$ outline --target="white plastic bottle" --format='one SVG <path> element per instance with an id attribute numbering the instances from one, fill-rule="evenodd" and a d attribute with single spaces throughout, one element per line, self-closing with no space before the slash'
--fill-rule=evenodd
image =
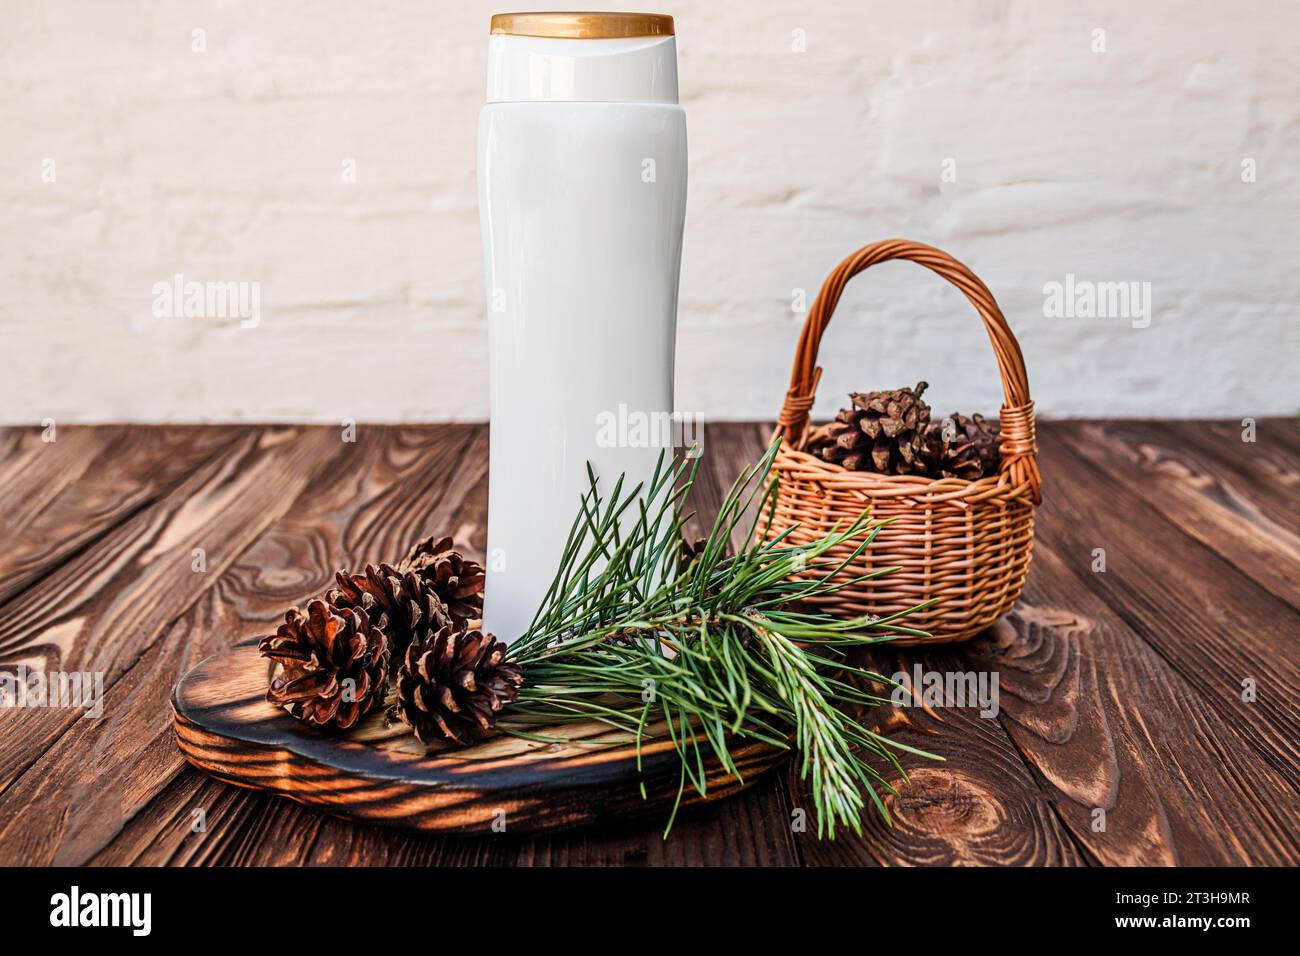
<path id="1" fill-rule="evenodd" d="M 489 48 L 488 101 L 481 114 L 478 153 L 480 213 L 487 273 L 491 388 L 491 431 L 485 628 L 508 642 L 525 633 L 553 579 L 592 464 L 606 492 L 623 472 L 629 485 L 649 479 L 664 443 L 659 426 L 672 412 L 677 292 L 687 185 L 686 119 L 677 101 L 676 53 L 672 17 L 641 14 L 538 14 L 493 16 Z"/>

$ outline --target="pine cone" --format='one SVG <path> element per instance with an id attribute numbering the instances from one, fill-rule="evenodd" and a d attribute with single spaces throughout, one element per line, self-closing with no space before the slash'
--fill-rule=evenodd
<path id="1" fill-rule="evenodd" d="M 374 621 L 365 610 L 357 608 L 332 608 L 319 599 L 310 602 L 305 613 L 296 607 L 289 610 L 276 633 L 261 639 L 258 652 L 282 666 L 271 682 L 266 698 L 309 724 L 347 729 L 382 701 L 388 674 L 389 654 L 383 627 L 388 623 L 381 613 Z"/>
<path id="2" fill-rule="evenodd" d="M 413 640 L 422 640 L 431 631 L 436 631 L 452 620 L 452 616 L 431 582 L 410 571 L 402 572 L 388 564 L 366 565 L 363 574 L 350 574 L 345 570 L 336 573 L 336 587 L 327 592 L 324 599 L 333 607 L 365 610 L 372 618 L 381 612 L 387 619 L 386 631 L 395 656 L 400 659 Z"/>
<path id="3" fill-rule="evenodd" d="M 517 664 L 505 661 L 506 646 L 492 635 L 476 630 L 465 631 L 446 625 L 426 640 L 409 646 L 397 680 L 398 711 L 422 742 L 429 743 L 443 739 L 467 746 L 495 728 L 497 712 L 515 699 L 523 675 Z"/>
<path id="4" fill-rule="evenodd" d="M 869 471 L 892 475 L 919 473 L 925 467 L 922 460 L 931 408 L 920 398 L 929 385 L 921 381 L 914 389 L 906 388 L 850 395 L 854 408 L 840 410 L 834 421 L 816 434 L 809 445 L 809 451 L 828 461 L 837 462 L 848 470 Z"/>
<path id="5" fill-rule="evenodd" d="M 701 556 L 708 542 L 707 538 L 697 538 L 693 542 L 686 539 L 681 539 L 676 572 L 682 574 Z"/>
<path id="6" fill-rule="evenodd" d="M 952 430 L 950 419 L 943 422 L 931 422 L 927 432 L 927 443 L 924 458 L 927 473 L 934 478 L 958 478 L 970 481 L 978 480 L 982 475 L 982 466 L 973 444 Z M 949 435 L 951 440 L 945 439 L 944 435 Z"/>
<path id="7" fill-rule="evenodd" d="M 956 413 L 930 425 L 928 429 L 925 462 L 928 473 L 935 478 L 954 477 L 972 481 L 997 473 L 1000 457 L 998 447 L 1000 423 L 989 424 L 980 414 L 971 418 Z"/>
<path id="8" fill-rule="evenodd" d="M 1000 421 L 988 422 L 980 413 L 969 418 L 955 413 L 952 418 L 960 431 L 965 433 L 974 446 L 979 456 L 985 476 L 997 474 L 1000 466 Z"/>
<path id="9" fill-rule="evenodd" d="M 485 569 L 480 564 L 466 558 L 454 548 L 452 538 L 447 536 L 437 539 L 431 537 L 419 542 L 398 566 L 399 572 L 411 572 L 429 583 L 446 606 L 453 621 L 462 629 L 482 618 Z"/>

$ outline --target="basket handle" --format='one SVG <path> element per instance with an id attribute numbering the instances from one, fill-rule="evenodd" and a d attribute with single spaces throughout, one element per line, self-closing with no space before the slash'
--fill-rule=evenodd
<path id="1" fill-rule="evenodd" d="M 1041 479 L 1036 461 L 1033 408 L 1022 352 L 991 292 L 969 268 L 942 250 L 912 241 L 893 239 L 866 245 L 842 261 L 826 279 L 806 318 L 796 352 L 791 381 L 777 425 L 786 442 L 796 448 L 802 448 L 821 370 L 816 364 L 820 341 L 848 280 L 873 265 L 895 259 L 909 260 L 930 269 L 961 290 L 982 318 L 998 363 L 1004 394 L 1001 416 L 999 483 L 1026 488 L 1035 504 L 1040 500 Z"/>

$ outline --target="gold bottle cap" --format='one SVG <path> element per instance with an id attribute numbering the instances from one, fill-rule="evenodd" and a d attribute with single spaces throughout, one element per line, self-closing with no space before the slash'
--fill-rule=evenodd
<path id="1" fill-rule="evenodd" d="M 490 33 L 494 34 L 550 38 L 578 39 L 606 39 L 664 36 L 674 36 L 674 24 L 672 16 L 659 14 L 602 12 L 528 12 L 496 14 L 491 17 Z"/>

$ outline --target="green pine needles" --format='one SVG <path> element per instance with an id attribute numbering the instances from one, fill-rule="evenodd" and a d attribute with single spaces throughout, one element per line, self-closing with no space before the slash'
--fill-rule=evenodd
<path id="1" fill-rule="evenodd" d="M 902 775 L 896 751 L 940 759 L 872 733 L 846 712 L 849 707 L 890 703 L 858 686 L 853 679 L 890 685 L 889 679 L 847 663 L 846 650 L 904 634 L 922 634 L 898 622 L 904 616 L 843 620 L 805 609 L 800 602 L 892 571 L 886 568 L 861 577 L 839 574 L 850 560 L 871 544 L 879 528 L 865 512 L 854 524 L 799 547 L 786 542 L 790 532 L 766 542 L 756 533 L 760 519 L 770 528 L 775 506 L 775 483 L 769 479 L 777 443 L 730 488 L 700 553 L 679 568 L 685 504 L 699 464 L 662 457 L 648 485 L 624 491 L 622 479 L 603 497 L 592 474 L 553 582 L 528 632 L 509 648 L 526 677 L 516 702 L 503 712 L 500 730 L 547 741 L 544 728 L 566 723 L 598 721 L 635 736 L 638 746 L 653 733 L 668 733 L 681 759 L 678 805 L 687 785 L 707 796 L 704 757 L 710 752 L 729 774 L 741 776 L 729 752 L 737 741 L 756 740 L 796 751 L 802 777 L 810 780 L 819 834 L 833 837 L 839 825 L 861 833 L 861 811 L 869 799 L 888 822 L 881 791 L 894 792 L 872 761 L 887 763 Z M 729 555 L 729 542 L 738 526 L 746 529 L 743 548 Z M 826 553 L 847 543 L 855 546 L 849 559 L 830 560 Z"/>

